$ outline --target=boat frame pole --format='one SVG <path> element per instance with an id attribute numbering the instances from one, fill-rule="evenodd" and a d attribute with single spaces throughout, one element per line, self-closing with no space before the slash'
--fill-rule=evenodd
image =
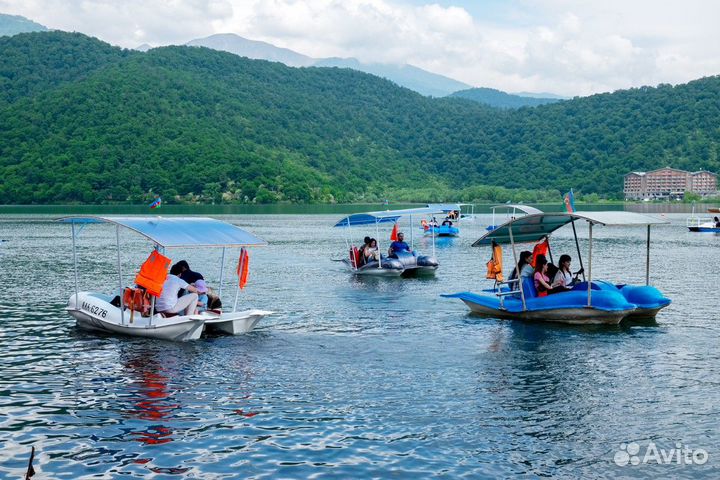
<path id="1" fill-rule="evenodd" d="M 591 221 L 589 224 L 589 262 L 588 277 L 587 281 L 588 285 L 588 302 L 587 306 L 591 308 L 591 304 L 592 288 L 591 289 L 592 282 L 592 250 L 593 238 L 592 234 L 593 230 L 593 224 Z"/>
<path id="2" fill-rule="evenodd" d="M 222 290 L 223 286 L 224 270 L 225 256 L 226 248 L 224 247 L 223 246 L 222 251 L 221 263 L 220 276 L 219 295 L 218 295 L 221 300 L 222 297 Z"/>
<path id="3" fill-rule="evenodd" d="M 512 225 L 508 226 L 512 249 L 515 265 L 515 271 L 517 272 L 518 284 L 520 292 L 523 307 L 523 311 L 527 311 L 525 298 L 521 273 L 519 268 L 518 259 L 513 236 L 512 229 Z"/>
<path id="4" fill-rule="evenodd" d="M 380 249 L 380 245 L 379 238 L 380 238 L 379 233 L 379 223 L 377 217 L 376 219 L 376 240 L 379 257 L 378 264 L 378 269 L 382 269 L 382 254 Z"/>
<path id="5" fill-rule="evenodd" d="M 413 219 L 412 214 L 409 216 L 410 220 L 410 226 L 411 244 L 411 249 L 414 250 L 414 238 L 413 227 L 414 229 L 413 223 Z"/>
<path id="6" fill-rule="evenodd" d="M 571 222 L 572 227 L 574 235 L 575 242 L 578 255 L 578 259 L 579 261 L 582 273 L 583 281 L 585 281 L 586 280 L 584 271 L 584 267 L 583 265 L 581 252 L 579 246 L 578 238 L 577 236 L 575 224 L 574 225 L 575 220 L 574 218 Z"/>
<path id="7" fill-rule="evenodd" d="M 648 223 L 647 228 L 647 235 L 646 258 L 646 285 L 649 285 L 650 269 L 650 227 L 651 227 Z"/>
<path id="8" fill-rule="evenodd" d="M 120 295 L 121 323 L 123 325 L 125 324 L 124 319 L 124 298 L 123 285 L 122 274 L 120 253 L 119 230 L 120 225 L 116 223 L 116 235 L 117 257 L 118 272 Z"/>
<path id="9" fill-rule="evenodd" d="M 73 254 L 74 279 L 75 281 L 75 298 L 76 310 L 79 310 L 78 302 L 79 294 L 78 279 L 77 262 L 76 247 L 76 243 L 75 222 L 71 221 L 72 246 Z"/>

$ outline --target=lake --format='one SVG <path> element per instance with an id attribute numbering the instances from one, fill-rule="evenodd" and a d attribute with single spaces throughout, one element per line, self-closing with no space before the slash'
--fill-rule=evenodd
<path id="1" fill-rule="evenodd" d="M 74 289 L 69 226 L 51 222 L 61 211 L 38 214 L 7 210 L 0 218 L 0 252 L 5 291 L 0 300 L 0 478 L 22 478 L 32 445 L 36 447 L 35 478 L 311 478 L 491 478 L 512 476 L 582 478 L 716 478 L 720 473 L 720 360 L 718 314 L 719 236 L 687 233 L 684 213 L 663 213 L 671 224 L 653 227 L 651 282 L 674 301 L 652 324 L 625 324 L 615 327 L 576 327 L 484 319 L 470 315 L 465 304 L 438 295 L 490 287 L 484 276 L 490 248 L 470 248 L 490 221 L 488 213 L 463 224 L 460 239 L 437 239 L 436 253 L 441 265 L 434 279 L 353 279 L 336 260 L 346 255 L 344 232 L 331 227 L 340 216 L 337 211 L 308 215 L 204 212 L 239 225 L 269 241 L 269 246 L 252 250 L 249 286 L 240 294 L 241 306 L 275 310 L 252 334 L 179 343 L 102 336 L 80 331 L 63 309 Z M 595 227 L 593 277 L 632 284 L 645 282 L 645 228 Z M 115 230 L 111 226 L 87 226 L 78 239 L 80 289 L 113 290 L 117 285 Z M 215 287 L 219 286 L 221 252 L 210 250 L 175 250 L 173 260 L 185 259 Z M 138 235 L 123 230 L 121 260 L 127 283 L 152 247 Z M 553 254 L 569 253 L 578 267 L 571 228 L 552 236 Z M 676 461 L 670 449 L 708 452 L 704 464 Z M 230 272 L 238 252 L 227 253 L 224 303 L 231 304 L 234 293 Z M 641 463 L 653 447 L 667 455 L 667 461 Z M 433 241 L 415 235 L 415 248 L 430 254 Z M 354 242 L 375 231 L 353 230 Z M 384 228 L 379 239 L 386 244 L 390 228 Z M 586 226 L 577 233 L 587 239 Z"/>

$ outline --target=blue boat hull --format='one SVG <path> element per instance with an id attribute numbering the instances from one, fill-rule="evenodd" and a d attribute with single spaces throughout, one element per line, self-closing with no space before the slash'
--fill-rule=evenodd
<path id="1" fill-rule="evenodd" d="M 573 290 L 541 297 L 527 296 L 525 310 L 519 295 L 506 296 L 501 304 L 500 298 L 492 291 L 479 294 L 468 292 L 463 292 L 442 296 L 450 298 L 459 298 L 475 313 L 482 316 L 494 318 L 532 320 L 558 322 L 572 324 L 617 324 L 626 318 L 653 318 L 659 310 L 670 304 L 670 300 L 665 298 L 655 287 L 622 285 L 616 286 L 607 282 L 592 282 L 591 308 L 587 306 L 587 284 L 583 283 L 576 286 Z"/>
<path id="2" fill-rule="evenodd" d="M 425 235 L 433 235 L 437 237 L 454 237 L 459 236 L 460 231 L 458 227 L 445 225 L 434 227 L 430 227 L 424 230 Z"/>

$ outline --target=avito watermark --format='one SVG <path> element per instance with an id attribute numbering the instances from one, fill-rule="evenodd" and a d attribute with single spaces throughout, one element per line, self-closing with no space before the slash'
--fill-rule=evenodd
<path id="1" fill-rule="evenodd" d="M 620 449 L 614 454 L 614 462 L 619 466 L 650 464 L 668 465 L 672 464 L 679 465 L 704 465 L 709 460 L 709 453 L 703 448 L 693 449 L 688 446 L 681 443 L 676 443 L 674 447 L 669 449 L 660 448 L 653 442 L 649 442 L 643 453 L 640 444 L 633 442 L 620 444 Z"/>

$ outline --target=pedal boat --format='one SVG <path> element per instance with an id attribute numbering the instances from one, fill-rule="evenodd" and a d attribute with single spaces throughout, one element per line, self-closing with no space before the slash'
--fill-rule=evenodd
<path id="1" fill-rule="evenodd" d="M 459 212 L 458 218 L 451 219 L 452 224 L 443 224 L 434 226 L 426 222 L 422 224 L 421 229 L 426 236 L 443 237 L 458 237 L 460 233 L 459 225 L 462 218 L 466 221 L 470 221 L 474 219 L 474 204 L 462 203 L 454 204 L 428 204 L 427 207 L 430 208 L 440 210 L 446 219 L 453 212 Z M 470 214 L 463 213 L 463 207 L 471 206 Z"/>
<path id="2" fill-rule="evenodd" d="M 71 224 L 75 281 L 75 293 L 70 296 L 66 310 L 74 318 L 79 328 L 92 331 L 175 341 L 197 340 L 205 331 L 214 331 L 234 335 L 250 332 L 262 318 L 274 312 L 255 309 L 236 311 L 238 291 L 235 296 L 235 306 L 232 311 L 217 313 L 205 312 L 197 315 L 164 317 L 160 312 L 144 318 L 139 311 L 132 312 L 122 303 L 123 275 L 120 260 L 120 226 L 139 233 L 153 242 L 155 248 L 162 252 L 175 248 L 223 248 L 219 293 L 222 298 L 225 249 L 266 245 L 265 241 L 233 225 L 212 218 L 196 217 L 166 217 L 72 216 L 58 219 L 59 222 Z M 86 225 L 108 223 L 116 226 L 119 288 L 114 295 L 87 291 L 79 291 L 76 246 L 77 238 Z"/>
<path id="3" fill-rule="evenodd" d="M 617 324 L 625 319 L 654 318 L 659 311 L 671 303 L 660 291 L 649 285 L 650 226 L 669 222 L 644 215 L 628 212 L 576 212 L 574 213 L 544 213 L 527 215 L 507 222 L 486 234 L 475 242 L 473 246 L 494 245 L 502 251 L 502 245 L 510 244 L 516 264 L 517 258 L 516 243 L 537 242 L 567 224 L 572 224 L 581 267 L 582 261 L 574 222 L 580 220 L 588 221 L 589 227 L 588 278 L 573 287 L 570 291 L 538 297 L 531 278 L 524 278 L 522 282 L 497 282 L 495 287 L 478 293 L 462 292 L 441 296 L 461 299 L 472 312 L 484 317 L 556 322 L 571 324 Z M 592 280 L 593 225 L 621 226 L 645 226 L 647 230 L 646 284 L 641 286 L 627 285 L 617 285 L 604 281 Z"/>
<path id="4" fill-rule="evenodd" d="M 433 255 L 422 255 L 414 250 L 413 217 L 426 216 L 442 213 L 440 209 L 428 207 L 423 208 L 392 210 L 352 214 L 339 220 L 333 227 L 346 229 L 345 241 L 349 252 L 349 256 L 341 260 L 351 274 L 359 276 L 392 277 L 407 277 L 429 275 L 433 275 L 440 265 L 435 256 L 435 245 L 433 241 Z M 380 261 L 372 261 L 362 265 L 357 247 L 352 246 L 352 239 L 349 232 L 351 227 L 364 226 L 375 226 L 375 236 L 378 243 L 378 252 L 387 247 L 380 243 L 380 225 L 392 224 L 394 227 L 403 216 L 409 217 L 410 223 L 410 245 L 413 252 L 398 252 L 391 258 L 381 252 Z"/>

